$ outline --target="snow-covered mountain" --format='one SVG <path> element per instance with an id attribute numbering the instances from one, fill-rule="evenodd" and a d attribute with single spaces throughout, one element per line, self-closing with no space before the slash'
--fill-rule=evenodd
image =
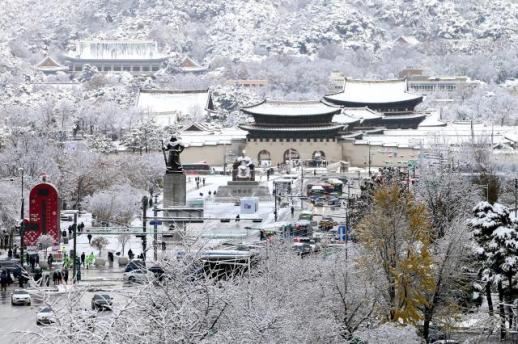
<path id="1" fill-rule="evenodd" d="M 518 4 L 510 0 L 249 0 L 69 0 L 51 1 L 29 0 L 4 0 L 0 12 L 0 103 L 19 104 L 37 100 L 28 83 L 38 82 L 43 76 L 33 72 L 32 66 L 48 54 L 57 57 L 75 48 L 75 43 L 81 39 L 149 39 L 158 42 L 161 52 L 171 55 L 171 63 L 176 64 L 184 55 L 190 55 L 203 64 L 218 70 L 223 77 L 268 79 L 270 83 L 270 96 L 291 98 L 304 97 L 319 98 L 326 90 L 329 71 L 338 69 L 353 77 L 394 77 L 402 69 L 410 65 L 427 68 L 436 74 L 462 74 L 489 82 L 498 82 L 518 77 L 516 64 L 518 37 Z M 143 82 L 127 80 L 120 87 L 115 80 L 99 80 L 88 85 L 88 98 L 114 99 L 117 104 L 129 103 L 130 99 L 120 99 L 118 88 L 136 90 Z M 411 43 L 401 47 L 398 38 L 411 37 Z M 95 84 L 112 85 L 101 90 L 96 89 Z M 167 73 L 161 79 L 174 85 Z M 39 99 L 49 99 L 48 94 L 39 92 Z M 53 97 L 63 98 L 61 94 L 51 93 Z"/>
<path id="2" fill-rule="evenodd" d="M 25 60 L 32 62 L 47 52 L 54 54 L 69 48 L 74 40 L 82 38 L 149 38 L 157 40 L 168 53 L 188 53 L 200 58 L 211 59 L 218 56 L 243 59 L 252 59 L 273 53 L 314 54 L 329 45 L 336 44 L 344 47 L 365 48 L 371 51 L 376 51 L 390 44 L 401 35 L 415 36 L 420 41 L 429 44 L 425 49 L 433 49 L 432 43 L 440 42 L 452 51 L 470 49 L 483 45 L 485 41 L 517 42 L 518 33 L 518 5 L 511 1 L 499 0 L 474 0 L 452 1 L 430 0 L 281 0 L 214 0 L 210 1 L 190 0 L 67 0 L 61 1 L 7 0 L 0 12 L 0 38 L 3 54 L 7 52 Z"/>

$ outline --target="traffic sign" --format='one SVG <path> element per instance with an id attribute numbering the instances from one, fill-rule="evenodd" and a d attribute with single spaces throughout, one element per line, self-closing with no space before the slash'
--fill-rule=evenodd
<path id="1" fill-rule="evenodd" d="M 348 228 L 344 225 L 340 225 L 339 227 L 338 225 L 338 237 L 339 241 L 346 241 L 348 236 L 350 232 L 350 228 Z"/>
<path id="2" fill-rule="evenodd" d="M 156 220 L 158 221 L 152 220 L 148 223 L 150 223 L 150 225 L 156 225 L 154 224 L 159 225 L 163 224 L 162 223 L 162 221 L 160 221 Z"/>

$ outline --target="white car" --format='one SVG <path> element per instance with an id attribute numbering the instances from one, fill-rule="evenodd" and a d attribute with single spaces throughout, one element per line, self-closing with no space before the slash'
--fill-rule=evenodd
<path id="1" fill-rule="evenodd" d="M 131 270 L 133 271 L 123 273 L 123 280 L 127 282 L 134 283 L 134 282 L 145 283 L 150 281 L 154 281 L 155 277 L 154 273 L 146 269 L 138 269 L 134 270 Z"/>
<path id="2" fill-rule="evenodd" d="M 47 324 L 51 324 L 56 322 L 56 320 L 54 312 L 50 306 L 46 306 L 41 308 L 37 314 L 36 319 L 36 324 L 38 325 Z"/>
<path id="3" fill-rule="evenodd" d="M 14 305 L 31 305 L 31 297 L 29 293 L 25 290 L 21 289 L 15 289 L 11 296 L 11 304 Z"/>

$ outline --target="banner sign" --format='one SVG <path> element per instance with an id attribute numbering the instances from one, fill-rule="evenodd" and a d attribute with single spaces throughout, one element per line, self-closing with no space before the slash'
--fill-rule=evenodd
<path id="1" fill-rule="evenodd" d="M 29 199 L 29 221 L 33 224 L 37 224 L 37 230 L 26 231 L 24 237 L 24 243 L 28 246 L 33 246 L 37 245 L 38 238 L 42 235 L 50 235 L 53 239 L 53 245 L 58 245 L 60 238 L 60 218 L 59 197 L 57 189 L 51 184 L 43 182 L 34 186 L 30 192 Z"/>

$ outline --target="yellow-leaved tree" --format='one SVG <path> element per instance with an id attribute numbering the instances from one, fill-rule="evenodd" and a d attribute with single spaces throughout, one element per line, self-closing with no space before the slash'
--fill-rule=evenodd
<path id="1" fill-rule="evenodd" d="M 363 219 L 357 227 L 358 237 L 364 249 L 360 262 L 368 271 L 372 272 L 372 279 L 381 295 L 381 309 L 382 315 L 386 320 L 412 324 L 422 319 L 420 308 L 427 303 L 426 293 L 434 289 L 433 262 L 429 250 L 431 239 L 431 223 L 425 205 L 416 201 L 410 192 L 396 184 L 382 186 L 374 193 L 374 203 L 371 211 Z"/>

